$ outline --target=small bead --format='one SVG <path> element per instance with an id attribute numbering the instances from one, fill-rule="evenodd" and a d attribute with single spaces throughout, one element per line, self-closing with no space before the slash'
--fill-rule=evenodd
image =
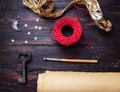
<path id="1" fill-rule="evenodd" d="M 43 28 L 40 27 L 37 29 L 41 30 Z"/>
<path id="2" fill-rule="evenodd" d="M 36 22 L 40 21 L 38 20 L 40 19 L 36 19 Z"/>
<path id="3" fill-rule="evenodd" d="M 37 40 L 37 37 L 34 37 L 34 40 Z"/>
<path id="4" fill-rule="evenodd" d="M 28 27 L 28 25 L 26 24 L 24 24 L 24 27 Z"/>
<path id="5" fill-rule="evenodd" d="M 32 33 L 30 32 L 26 33 L 29 35 Z"/>
<path id="6" fill-rule="evenodd" d="M 27 39 L 25 42 L 26 43 L 28 43 Z"/>
<path id="7" fill-rule="evenodd" d="M 35 29 L 38 29 L 38 26 L 35 26 Z"/>
<path id="8" fill-rule="evenodd" d="M 14 38 L 13 40 L 12 38 L 11 42 L 15 42 Z"/>

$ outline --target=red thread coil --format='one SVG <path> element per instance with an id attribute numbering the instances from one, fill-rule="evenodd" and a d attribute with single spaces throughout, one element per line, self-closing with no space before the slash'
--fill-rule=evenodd
<path id="1" fill-rule="evenodd" d="M 74 45 L 80 40 L 82 33 L 82 29 L 81 25 L 77 20 L 77 19 L 69 17 L 65 17 L 60 19 L 59 19 L 55 24 L 53 28 L 53 35 L 55 40 L 60 44 L 64 46 L 70 46 Z M 63 28 L 63 27 L 67 26 L 71 28 L 72 28 L 72 34 L 71 35 L 67 37 L 68 36 L 63 35 L 62 31 L 64 31 Z"/>

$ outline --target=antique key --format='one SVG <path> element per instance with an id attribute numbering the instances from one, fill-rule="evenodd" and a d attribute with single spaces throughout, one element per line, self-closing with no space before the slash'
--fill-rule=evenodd
<path id="1" fill-rule="evenodd" d="M 26 82 L 26 77 L 27 79 L 26 73 L 27 65 L 26 64 L 30 61 L 31 57 L 31 54 L 29 53 L 21 53 L 21 55 L 20 53 L 18 57 L 20 62 L 22 62 L 23 68 L 22 66 L 23 70 L 22 72 L 23 72 L 22 78 L 18 79 L 18 83 L 23 84 L 27 83 Z"/>

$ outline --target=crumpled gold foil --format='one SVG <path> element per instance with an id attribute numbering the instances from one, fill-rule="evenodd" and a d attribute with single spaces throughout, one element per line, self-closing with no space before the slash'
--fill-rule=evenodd
<path id="1" fill-rule="evenodd" d="M 68 5 L 62 10 L 54 12 L 54 7 L 55 9 L 54 2 L 53 0 L 23 0 L 23 4 L 32 10 L 37 14 L 42 17 L 42 16 L 45 17 L 56 18 L 62 16 L 63 14 L 64 13 L 72 7 L 73 5 L 78 4 L 84 4 L 87 8 L 91 17 L 94 22 L 94 24 L 98 26 L 100 28 L 106 31 L 107 32 L 109 32 L 112 28 L 112 23 L 108 20 L 106 20 L 103 16 L 103 14 L 100 7 L 98 2 L 96 1 L 98 0 L 72 0 L 69 5 Z"/>

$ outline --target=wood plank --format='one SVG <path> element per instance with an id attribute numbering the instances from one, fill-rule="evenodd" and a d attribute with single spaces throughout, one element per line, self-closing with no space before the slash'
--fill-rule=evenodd
<path id="1" fill-rule="evenodd" d="M 17 79 L 20 78 L 20 75 L 15 72 L 11 70 L 0 70 L 0 75 L 3 75 L 1 76 L 0 77 L 0 82 L 1 80 L 0 84 L 0 88 L 1 92 L 9 92 L 7 91 L 12 92 L 17 92 L 15 91 L 20 92 L 36 92 L 37 88 L 36 86 L 38 85 L 36 85 L 37 79 L 36 81 L 37 77 L 37 74 L 33 73 L 31 77 L 31 74 L 28 75 L 28 84 L 24 85 L 20 84 L 18 84 Z"/>
<path id="2" fill-rule="evenodd" d="M 0 49 L 1 53 L 0 52 L 1 60 L 1 64 L 0 68 L 3 69 L 11 69 L 15 70 L 19 72 L 22 71 L 22 67 L 21 64 L 18 59 L 18 55 L 23 52 L 31 52 L 32 56 L 33 57 L 31 62 L 28 65 L 28 71 L 32 71 L 47 70 L 55 70 L 78 71 L 120 71 L 120 51 L 119 53 L 120 49 L 119 46 L 94 46 L 90 47 L 90 49 L 85 51 L 81 51 L 81 49 L 78 50 L 78 54 L 73 58 L 84 59 L 94 59 L 98 60 L 98 63 L 96 64 L 91 64 L 77 63 L 73 63 L 55 62 L 48 62 L 43 60 L 44 57 L 59 58 L 63 58 L 62 52 L 61 49 L 63 49 L 59 46 L 24 46 L 5 46 Z M 66 51 L 64 53 L 65 55 L 63 56 L 70 56 L 74 54 L 75 53 L 72 48 L 71 52 L 69 48 L 69 51 L 64 50 Z"/>
<path id="3" fill-rule="evenodd" d="M 37 90 L 37 82 L 38 74 L 41 73 L 45 72 L 46 70 L 53 71 L 65 71 L 92 72 L 120 72 L 120 21 L 119 23 L 120 17 L 120 4 L 119 0 L 98 0 L 99 3 L 103 11 L 105 18 L 110 20 L 113 24 L 113 28 L 110 33 L 106 33 L 102 30 L 95 26 L 93 26 L 87 30 L 83 30 L 83 32 L 81 40 L 75 46 L 71 47 L 64 47 L 64 54 L 63 56 L 62 51 L 63 47 L 61 46 L 56 42 L 50 39 L 48 35 L 49 30 L 53 27 L 55 23 L 59 18 L 55 19 L 46 18 L 40 17 L 29 9 L 24 6 L 23 7 L 22 0 L 0 0 L 0 91 L 3 92 L 36 92 Z M 97 59 L 99 63 L 95 64 L 75 63 L 53 62 L 48 62 L 43 60 L 43 57 L 60 58 L 62 58 L 66 56 L 70 56 L 75 54 L 76 50 L 77 47 L 77 56 L 76 54 L 74 58 L 79 59 Z M 22 75 L 22 64 L 18 59 L 18 55 L 23 52 L 30 52 L 32 55 L 32 60 L 28 63 L 27 68 L 28 66 L 27 73 L 28 83 L 25 85 L 21 85 L 17 83 L 17 79 L 21 77 Z M 69 4 L 71 0 L 54 0 L 56 8 L 55 11 L 63 9 L 65 6 Z M 12 29 L 11 24 L 11 23 L 16 17 L 21 16 L 21 19 L 19 23 L 19 28 L 23 29 L 22 30 L 21 32 L 17 32 Z M 88 23 L 89 23 L 90 16 L 88 15 L 80 19 L 80 23 L 84 26 Z M 76 9 L 72 8 L 61 17 L 63 17 L 67 16 L 76 17 L 74 13 L 75 10 Z M 43 28 L 41 30 L 35 29 L 35 25 L 36 26 Z M 78 11 L 78 15 L 82 14 L 82 11 Z M 85 6 L 83 5 L 79 5 L 80 7 L 85 8 Z M 89 40 L 91 44 L 86 43 L 86 39 L 87 41 Z M 25 24 L 28 24 L 28 27 L 24 27 Z M 16 40 L 12 43 L 11 41 L 12 39 Z M 36 22 L 36 19 L 39 19 L 39 22 Z M 34 40 L 34 37 L 37 37 L 37 40 Z M 31 32 L 30 36 L 27 32 Z M 25 42 L 27 39 L 28 43 L 26 44 Z"/>

